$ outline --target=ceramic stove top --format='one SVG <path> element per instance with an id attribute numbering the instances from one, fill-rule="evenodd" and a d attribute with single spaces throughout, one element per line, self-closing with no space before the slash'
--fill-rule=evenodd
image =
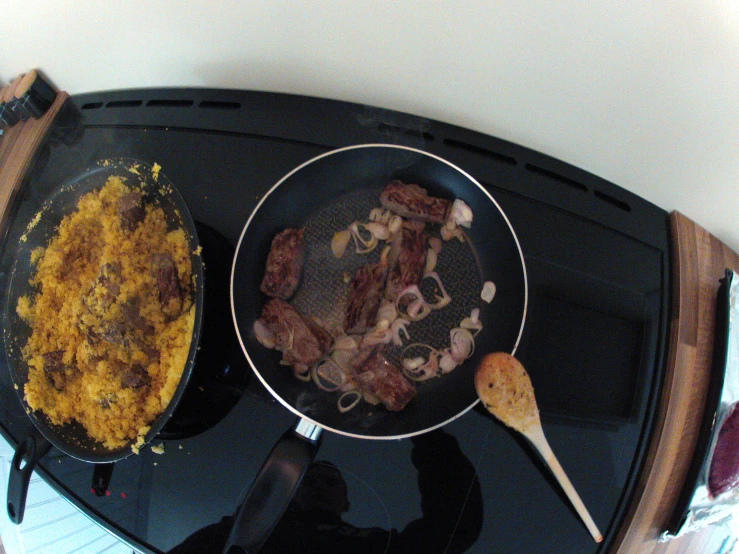
<path id="1" fill-rule="evenodd" d="M 293 415 L 272 398 L 252 373 L 235 341 L 227 295 L 232 250 L 248 217 L 263 193 L 295 166 L 332 148 L 362 143 L 395 143 L 421 148 L 450 160 L 486 186 L 505 211 L 518 235 L 527 265 L 530 295 L 526 327 L 517 354 L 532 376 L 548 441 L 607 540 L 597 546 L 532 448 L 478 407 L 442 429 L 417 438 L 397 441 L 364 441 L 325 432 L 316 463 L 264 550 L 278 552 L 404 552 L 418 548 L 431 552 L 606 552 L 627 507 L 649 439 L 666 350 L 669 264 L 666 213 L 625 190 L 557 160 L 507 142 L 439 122 L 371 107 L 289 95 L 201 89 L 163 89 L 98 93 L 75 97 L 62 115 L 19 196 L 0 260 L 0 292 L 3 296 L 18 237 L 46 196 L 61 182 L 102 158 L 131 157 L 158 164 L 185 197 L 208 253 L 215 316 L 206 322 L 202 359 L 184 401 L 155 444 L 164 443 L 164 455 L 147 450 L 114 464 L 105 496 L 90 491 L 94 467 L 52 450 L 38 467 L 43 477 L 87 514 L 138 549 L 147 552 L 216 552 L 230 529 L 230 519 L 274 443 L 296 421 Z M 0 356 L 0 430 L 13 446 L 32 430 L 9 378 L 4 352 Z"/>

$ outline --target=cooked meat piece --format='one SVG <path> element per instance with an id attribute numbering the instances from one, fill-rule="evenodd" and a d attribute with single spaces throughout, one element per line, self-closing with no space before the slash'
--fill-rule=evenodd
<path id="1" fill-rule="evenodd" d="M 131 191 L 120 198 L 118 204 L 118 211 L 122 229 L 126 232 L 131 232 L 135 230 L 139 223 L 143 222 L 145 218 L 145 209 L 142 195 L 137 191 Z"/>
<path id="2" fill-rule="evenodd" d="M 444 224 L 450 205 L 448 200 L 430 196 L 425 189 L 415 184 L 405 184 L 397 179 L 388 184 L 380 195 L 380 202 L 383 207 L 401 216 L 426 222 Z"/>
<path id="3" fill-rule="evenodd" d="M 120 288 L 123 281 L 121 274 L 121 268 L 119 263 L 104 263 L 100 268 L 96 277 L 87 293 L 83 298 L 84 305 L 92 312 L 102 316 L 105 312 L 115 301 L 120 292 Z"/>
<path id="4" fill-rule="evenodd" d="M 120 311 L 123 318 L 123 324 L 127 332 L 138 330 L 142 332 L 142 334 L 148 336 L 153 334 L 155 330 L 140 314 L 140 300 L 137 296 L 120 305 Z"/>
<path id="5" fill-rule="evenodd" d="M 124 388 L 128 388 L 137 389 L 151 384 L 151 379 L 145 368 L 138 364 L 134 364 L 134 365 L 123 368 L 121 375 L 121 386 Z"/>
<path id="6" fill-rule="evenodd" d="M 424 230 L 424 223 L 416 221 L 405 221 L 401 231 L 391 245 L 391 251 L 388 259 L 390 269 L 385 290 L 385 297 L 391 301 L 395 301 L 398 293 L 407 287 L 420 282 L 425 264 L 427 249 L 427 236 Z"/>
<path id="7" fill-rule="evenodd" d="M 64 350 L 59 350 L 43 354 L 44 362 L 44 371 L 54 387 L 56 389 L 60 391 L 64 389 L 67 383 L 67 377 L 66 373 L 67 367 L 63 362 Z"/>
<path id="8" fill-rule="evenodd" d="M 399 369 L 388 361 L 385 357 L 380 346 L 376 346 L 372 349 L 361 351 L 356 355 L 352 363 L 358 382 L 364 389 L 378 397 L 389 411 L 401 411 L 416 394 L 416 390 L 411 382 L 401 373 Z"/>
<path id="9" fill-rule="evenodd" d="M 356 334 L 363 333 L 374 326 L 376 322 L 378 310 L 381 303 L 387 275 L 387 266 L 381 263 L 365 265 L 357 269 L 355 276 L 351 283 L 347 308 L 345 318 L 344 326 L 346 334 Z"/>
<path id="10" fill-rule="evenodd" d="M 293 306 L 280 299 L 271 299 L 263 307 L 260 320 L 275 336 L 275 348 L 283 352 L 283 360 L 288 363 L 298 372 L 304 372 L 329 352 L 333 339 L 317 322 L 300 314 Z"/>
<path id="11" fill-rule="evenodd" d="M 265 273 L 260 287 L 261 291 L 270 296 L 287 300 L 293 295 L 299 283 L 305 254 L 304 229 L 296 229 L 288 228 L 277 234 L 272 241 L 266 264 Z"/>
<path id="12" fill-rule="evenodd" d="M 163 312 L 168 319 L 174 319 L 182 313 L 183 303 L 183 295 L 179 283 L 176 266 L 172 257 L 169 253 L 152 254 L 151 261 L 151 273 L 155 280 L 159 301 Z"/>
<path id="13" fill-rule="evenodd" d="M 126 332 L 125 325 L 122 321 L 114 321 L 110 322 L 107 322 L 102 325 L 102 329 L 98 332 L 91 330 L 91 333 L 88 333 L 88 337 L 98 337 L 109 343 L 118 345 L 123 344 Z"/>
<path id="14" fill-rule="evenodd" d="M 44 362 L 44 371 L 48 373 L 56 373 L 64 371 L 64 367 L 63 360 L 64 350 L 58 350 L 43 354 Z"/>

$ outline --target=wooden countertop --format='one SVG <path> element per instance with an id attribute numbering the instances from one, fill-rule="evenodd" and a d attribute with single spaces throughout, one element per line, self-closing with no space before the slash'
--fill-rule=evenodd
<path id="1" fill-rule="evenodd" d="M 684 552 L 693 554 L 716 553 L 727 533 L 726 527 L 710 527 L 661 544 L 657 542 L 670 517 L 682 489 L 698 438 L 701 419 L 704 412 L 712 359 L 717 291 L 726 267 L 739 271 L 739 256 L 707 231 L 680 213 L 674 212 L 669 216 L 672 239 L 672 289 L 671 323 L 666 372 L 656 425 L 647 459 L 630 509 L 612 551 L 619 554 L 639 552 L 661 554 Z"/>
<path id="2" fill-rule="evenodd" d="M 704 229 L 679 213 L 675 212 L 670 215 L 673 249 L 673 296 L 667 367 L 655 430 L 646 462 L 630 509 L 611 550 L 613 554 L 640 553 L 665 554 L 689 553 L 694 554 L 714 554 L 724 545 L 728 530 L 726 526 L 708 528 L 665 543 L 657 543 L 681 491 L 696 444 L 708 386 L 712 354 L 715 305 L 719 281 L 727 267 L 739 271 L 739 256 Z M 70 96 L 61 91 L 50 110 L 42 118 L 20 123 L 9 129 L 0 138 L 0 237 L 5 223 L 5 214 L 33 161 L 36 151 L 48 133 L 59 109 Z"/>

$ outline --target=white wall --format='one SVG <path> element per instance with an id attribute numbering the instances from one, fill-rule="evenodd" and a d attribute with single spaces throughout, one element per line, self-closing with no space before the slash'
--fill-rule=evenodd
<path id="1" fill-rule="evenodd" d="M 501 0 L 483 2 L 283 1 L 159 1 L 95 2 L 91 0 L 4 0 L 0 33 L 0 77 L 6 80 L 30 68 L 40 67 L 62 88 L 72 93 L 116 88 L 158 86 L 214 86 L 293 92 L 364 103 L 405 111 L 472 128 L 540 150 L 608 179 L 668 210 L 679 209 L 739 251 L 739 79 L 739 0 L 662 2 L 616 0 L 584 2 Z"/>

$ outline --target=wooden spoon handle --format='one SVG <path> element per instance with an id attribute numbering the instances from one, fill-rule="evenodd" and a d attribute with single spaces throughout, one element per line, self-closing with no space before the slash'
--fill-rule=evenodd
<path id="1" fill-rule="evenodd" d="M 554 454 L 545 437 L 542 429 L 539 425 L 534 428 L 527 430 L 524 434 L 539 451 L 555 476 L 588 529 L 595 541 L 599 543 L 603 541 L 603 537 L 569 479 Z"/>

